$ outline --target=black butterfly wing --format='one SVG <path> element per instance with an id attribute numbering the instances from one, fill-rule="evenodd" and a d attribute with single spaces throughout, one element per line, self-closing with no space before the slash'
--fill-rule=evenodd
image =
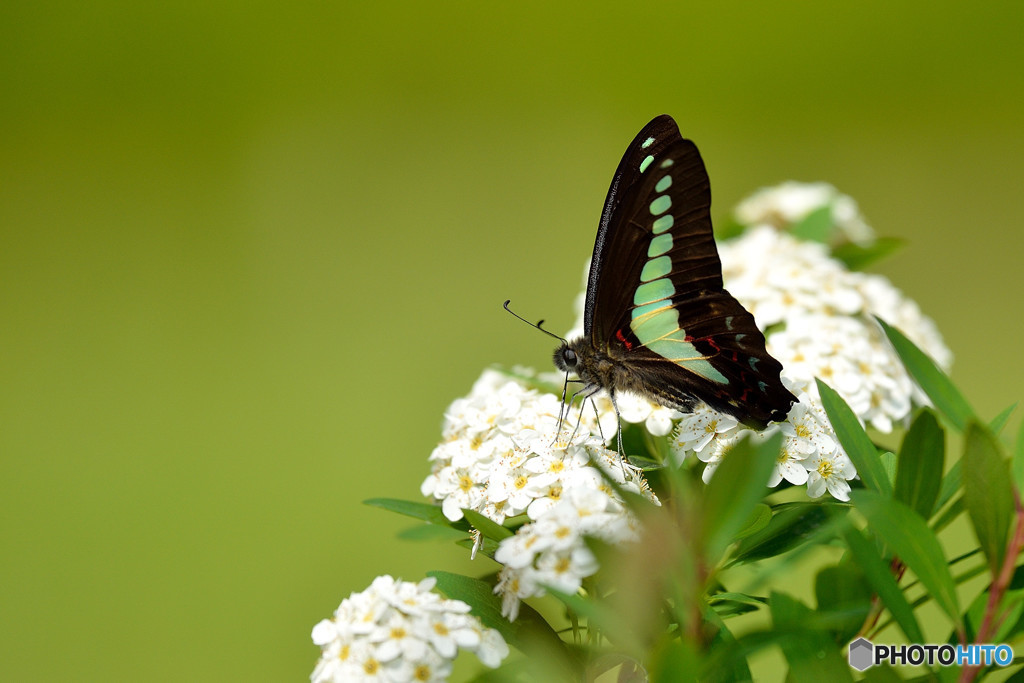
<path id="1" fill-rule="evenodd" d="M 795 398 L 780 382 L 781 365 L 766 352 L 764 337 L 751 316 L 722 286 L 721 266 L 710 221 L 710 183 L 696 145 L 682 138 L 672 117 L 660 116 L 647 125 L 628 148 L 616 172 L 603 211 L 589 276 L 584 331 L 596 348 L 604 350 L 621 364 L 631 381 L 661 403 L 684 410 L 691 409 L 697 398 L 758 428 L 784 418 Z"/>

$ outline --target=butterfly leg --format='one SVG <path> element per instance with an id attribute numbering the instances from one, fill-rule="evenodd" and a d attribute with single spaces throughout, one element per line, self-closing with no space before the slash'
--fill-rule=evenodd
<path id="1" fill-rule="evenodd" d="M 598 428 L 600 437 L 603 443 L 608 443 L 604 435 L 600 420 L 600 415 L 595 401 L 591 398 L 591 404 L 593 408 L 595 416 L 596 423 Z"/>
<path id="2" fill-rule="evenodd" d="M 615 389 L 608 389 L 608 397 L 611 398 L 611 407 L 615 412 L 615 427 L 618 445 L 618 461 L 622 462 L 623 458 L 623 420 L 622 416 L 618 415 L 618 403 L 615 402 Z"/>
<path id="3" fill-rule="evenodd" d="M 569 373 L 567 372 L 564 380 L 558 419 L 556 427 L 555 435 L 550 445 L 553 445 L 558 439 L 565 418 L 567 418 L 571 407 L 572 402 L 577 394 L 573 394 L 567 406 L 566 401 L 567 390 L 569 382 L 580 384 L 581 380 L 573 380 L 569 379 Z"/>
<path id="4" fill-rule="evenodd" d="M 600 387 L 590 388 L 589 386 L 583 388 L 573 396 L 581 395 L 581 405 L 577 423 L 568 440 L 570 443 L 575 436 L 581 425 L 583 414 L 585 410 L 586 401 L 600 391 Z"/>

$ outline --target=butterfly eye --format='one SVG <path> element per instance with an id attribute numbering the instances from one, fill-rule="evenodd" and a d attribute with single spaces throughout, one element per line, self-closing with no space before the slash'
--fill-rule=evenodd
<path id="1" fill-rule="evenodd" d="M 565 364 L 569 367 L 575 367 L 577 363 L 577 356 L 573 350 L 565 347 L 562 354 Z"/>

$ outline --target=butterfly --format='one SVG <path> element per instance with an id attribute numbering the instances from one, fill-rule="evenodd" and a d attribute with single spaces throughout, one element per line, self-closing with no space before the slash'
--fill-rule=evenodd
<path id="1" fill-rule="evenodd" d="M 584 386 L 578 394 L 585 399 L 604 389 L 615 404 L 616 392 L 629 391 L 681 412 L 692 412 L 699 401 L 754 428 L 763 429 L 771 422 L 784 420 L 796 398 L 780 380 L 781 364 L 769 354 L 753 317 L 723 286 L 722 270 L 710 219 L 710 182 L 696 144 L 682 137 L 673 118 L 663 114 L 647 124 L 629 145 L 613 177 L 600 220 L 587 283 L 583 337 L 563 341 L 554 354 L 554 364 L 563 372 L 576 374 Z"/>

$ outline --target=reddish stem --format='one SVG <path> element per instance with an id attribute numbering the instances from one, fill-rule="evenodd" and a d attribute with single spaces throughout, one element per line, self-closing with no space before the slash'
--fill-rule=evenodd
<path id="1" fill-rule="evenodd" d="M 1003 564 L 990 589 L 983 620 L 975 638 L 975 644 L 981 644 L 988 643 L 1006 616 L 1006 611 L 1002 614 L 997 614 L 1000 603 L 1011 582 L 1015 569 L 1017 557 L 1024 546 L 1024 508 L 1021 503 L 1020 497 L 1015 493 L 1015 504 L 1016 508 L 1014 533 L 1007 548 Z M 960 683 L 971 683 L 980 671 L 982 666 L 964 666 L 960 678 Z"/>

